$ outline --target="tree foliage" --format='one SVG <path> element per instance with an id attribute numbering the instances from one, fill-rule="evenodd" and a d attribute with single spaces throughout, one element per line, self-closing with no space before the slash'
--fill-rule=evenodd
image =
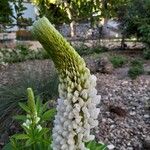
<path id="1" fill-rule="evenodd" d="M 130 0 L 127 5 L 124 6 L 124 13 L 120 14 L 121 18 L 121 23 L 123 31 L 127 34 L 125 35 L 129 37 L 133 36 L 136 37 L 140 40 L 150 45 L 150 0 Z"/>
<path id="2" fill-rule="evenodd" d="M 94 18 L 98 18 L 98 14 L 100 6 L 100 1 L 98 0 L 62 0 L 64 1 L 58 0 L 33 0 L 32 2 L 38 6 L 39 8 L 39 15 L 41 16 L 45 15 L 50 21 L 57 24 L 58 23 L 59 23 L 76 21 L 77 22 L 82 21 L 89 20 L 93 21 L 93 16 Z M 95 14 L 95 17 L 94 16 Z"/>
<path id="3" fill-rule="evenodd" d="M 1 0 L 0 3 L 0 28 L 2 29 L 8 25 L 10 25 L 12 22 L 12 18 L 11 17 L 12 13 L 12 9 L 9 3 L 9 0 Z"/>
<path id="4" fill-rule="evenodd" d="M 14 7 L 15 14 L 12 15 L 12 17 L 16 22 L 17 26 L 20 28 L 21 27 L 25 27 L 29 25 L 31 25 L 32 21 L 32 19 L 30 18 L 26 18 L 22 15 L 24 15 L 24 11 L 28 9 L 24 6 L 24 3 L 23 5 L 24 0 L 11 0 L 12 3 Z"/>
<path id="5" fill-rule="evenodd" d="M 31 25 L 32 21 L 31 18 L 27 18 L 23 17 L 24 12 L 27 8 L 23 5 L 24 0 L 1 0 L 0 3 L 0 27 L 7 28 L 5 27 L 10 26 L 17 25 L 19 27 L 28 26 L 26 25 Z"/>

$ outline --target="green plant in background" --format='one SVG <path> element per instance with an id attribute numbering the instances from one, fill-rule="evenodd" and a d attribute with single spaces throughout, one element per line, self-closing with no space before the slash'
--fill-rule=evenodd
<path id="1" fill-rule="evenodd" d="M 96 46 L 98 47 L 93 47 L 92 50 L 94 53 L 103 53 L 108 51 L 108 48 L 107 48 L 103 46 Z"/>
<path id="2" fill-rule="evenodd" d="M 4 150 L 51 150 L 51 145 L 50 147 L 51 141 L 51 134 L 50 129 L 46 127 L 48 122 L 48 121 L 52 121 L 54 116 L 56 112 L 56 109 L 48 109 L 48 103 L 42 104 L 41 100 L 39 99 L 37 99 L 35 100 L 34 94 L 31 88 L 28 88 L 27 91 L 28 95 L 28 99 L 27 104 L 21 103 L 19 103 L 20 107 L 28 114 L 26 115 L 18 115 L 13 118 L 23 121 L 22 125 L 21 126 L 23 129 L 22 133 L 13 135 L 10 139 L 11 142 L 2 149 Z"/>
<path id="3" fill-rule="evenodd" d="M 106 52 L 109 50 L 105 47 L 99 46 L 89 47 L 84 44 L 81 44 L 80 47 L 76 47 L 76 51 L 80 54 L 78 55 L 84 56 L 92 54 L 96 54 L 95 53 L 97 54 Z"/>
<path id="4" fill-rule="evenodd" d="M 10 25 L 13 21 L 12 17 L 11 16 L 13 13 L 13 11 L 9 2 L 9 0 L 3 0 L 5 1 L 0 1 L 0 9 L 1 7 L 0 12 L 0 32 L 5 32 L 3 31 L 7 28 L 6 27 L 10 26 Z"/>
<path id="5" fill-rule="evenodd" d="M 118 56 L 120 55 L 116 56 L 113 56 L 111 59 L 111 63 L 112 63 L 114 68 L 118 68 L 123 66 L 126 62 L 126 58 L 122 56 Z"/>
<path id="6" fill-rule="evenodd" d="M 96 83 L 96 77 L 93 75 L 91 75 L 89 70 L 86 66 L 84 61 L 65 39 L 61 35 L 51 24 L 45 17 L 43 17 L 34 23 L 32 31 L 34 35 L 40 42 L 51 57 L 58 71 L 60 84 L 59 85 L 59 95 L 60 99 L 58 99 L 57 112 L 54 122 L 53 135 L 52 134 L 53 139 L 52 146 L 53 150 L 69 150 L 78 149 L 83 150 L 88 149 L 85 143 L 89 142 L 95 139 L 95 136 L 91 134 L 90 130 L 98 125 L 98 121 L 97 118 L 100 110 L 96 107 L 100 102 L 101 97 L 97 94 L 97 90 L 95 89 Z"/>
<path id="7" fill-rule="evenodd" d="M 84 44 L 81 44 L 80 47 L 77 47 L 76 50 L 81 56 L 88 55 L 92 53 L 91 49 Z"/>
<path id="8" fill-rule="evenodd" d="M 143 54 L 144 58 L 144 59 L 149 60 L 150 60 L 150 48 L 146 48 L 148 49 L 144 50 Z"/>
<path id="9" fill-rule="evenodd" d="M 18 62 L 22 62 L 27 60 L 38 59 L 45 59 L 49 58 L 49 57 L 46 52 L 42 49 L 38 49 L 37 51 L 33 50 L 30 49 L 29 46 L 23 45 L 17 45 L 17 47 L 13 49 L 9 49 L 3 48 L 0 49 L 0 65 L 2 64 L 11 63 Z"/>
<path id="10" fill-rule="evenodd" d="M 16 73 L 15 77 L 11 77 L 14 79 L 12 84 L 1 85 L 0 88 L 0 126 L 2 127 L 0 130 L 0 132 L 4 130 L 6 130 L 10 127 L 12 123 L 12 119 L 10 118 L 15 114 L 21 111 L 20 110 L 18 107 L 18 102 L 23 102 L 27 101 L 26 94 L 26 92 L 25 92 L 28 87 L 31 87 L 34 91 L 35 95 L 39 96 L 43 101 L 53 99 L 55 100 L 58 96 L 58 77 L 55 71 L 51 69 L 51 72 L 48 72 L 44 71 L 48 68 L 44 68 L 44 65 L 42 69 L 43 70 L 42 72 L 36 68 L 35 67 L 35 71 L 33 68 L 24 71 L 23 68 L 20 68 L 20 72 Z"/>
<path id="11" fill-rule="evenodd" d="M 131 65 L 128 72 L 129 77 L 131 77 L 131 79 L 135 79 L 140 75 L 144 73 L 144 71 L 143 62 L 140 60 L 136 59 L 132 61 L 131 64 Z"/>

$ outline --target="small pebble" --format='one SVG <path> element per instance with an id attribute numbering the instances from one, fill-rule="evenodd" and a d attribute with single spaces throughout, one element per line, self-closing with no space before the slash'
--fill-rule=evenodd
<path id="1" fill-rule="evenodd" d="M 109 145 L 107 146 L 109 150 L 113 150 L 115 147 L 115 146 L 111 144 L 112 145 Z"/>

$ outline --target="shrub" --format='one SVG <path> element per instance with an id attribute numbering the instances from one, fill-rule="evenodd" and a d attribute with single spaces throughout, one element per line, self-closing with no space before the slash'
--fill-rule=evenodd
<path id="1" fill-rule="evenodd" d="M 134 67 L 136 66 L 141 67 L 143 66 L 143 62 L 139 59 L 135 59 L 131 61 L 131 66 Z"/>
<path id="2" fill-rule="evenodd" d="M 92 52 L 91 48 L 89 47 L 83 43 L 79 46 L 77 48 L 76 46 L 76 51 L 82 56 L 91 54 Z"/>
<path id="3" fill-rule="evenodd" d="M 111 59 L 111 63 L 112 63 L 114 68 L 118 68 L 123 66 L 124 65 L 126 61 L 125 57 L 121 56 L 113 56 Z"/>
<path id="4" fill-rule="evenodd" d="M 150 60 L 150 49 L 145 49 L 147 50 L 144 50 L 143 54 L 145 59 L 148 60 Z"/>
<path id="5" fill-rule="evenodd" d="M 98 53 L 108 52 L 107 51 L 109 50 L 105 47 L 99 46 L 100 47 L 95 47 L 93 48 L 93 52 Z"/>
<path id="6" fill-rule="evenodd" d="M 7 63 L 21 62 L 26 60 L 37 59 L 45 59 L 49 58 L 48 54 L 42 49 L 38 49 L 37 51 L 29 49 L 29 47 L 25 45 L 17 45 L 16 49 L 0 49 L 0 64 Z"/>
<path id="7" fill-rule="evenodd" d="M 133 67 L 131 67 L 128 72 L 129 76 L 133 79 L 136 79 L 137 77 L 138 76 L 142 74 L 143 74 L 143 69 L 137 66 Z"/>
<path id="8" fill-rule="evenodd" d="M 144 69 L 142 61 L 141 61 L 137 59 L 136 59 L 132 61 L 131 64 L 131 65 L 129 69 L 128 74 L 131 79 L 136 79 L 137 77 L 138 76 L 144 73 Z"/>
<path id="9" fill-rule="evenodd" d="M 81 56 L 84 55 L 82 56 L 91 54 L 96 53 L 102 53 L 108 51 L 108 49 L 107 48 L 102 46 L 88 47 L 86 45 L 82 44 L 82 45 L 79 46 L 81 47 L 77 47 L 76 50 Z"/>

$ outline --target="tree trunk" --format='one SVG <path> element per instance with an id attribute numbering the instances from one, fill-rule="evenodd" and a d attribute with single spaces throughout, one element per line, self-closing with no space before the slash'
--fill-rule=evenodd
<path id="1" fill-rule="evenodd" d="M 67 14 L 70 21 L 71 21 L 70 26 L 70 36 L 73 37 L 75 36 L 75 22 L 72 17 L 72 15 L 70 9 L 71 6 L 68 6 L 70 5 L 66 2 L 64 2 L 66 9 Z"/>
<path id="2" fill-rule="evenodd" d="M 124 33 L 122 33 L 121 46 L 121 50 L 124 50 L 126 46 L 125 45 L 125 37 Z"/>
<path id="3" fill-rule="evenodd" d="M 103 31 L 104 35 L 108 36 L 107 35 L 107 30 L 108 32 L 107 28 L 107 24 L 109 19 L 109 17 L 107 14 L 106 16 L 107 12 L 108 10 L 109 12 L 108 7 L 108 0 L 102 0 L 102 8 L 104 11 L 105 12 L 106 10 L 106 14 L 104 12 L 103 17 L 105 18 L 102 19 Z"/>
<path id="4" fill-rule="evenodd" d="M 103 37 L 107 36 L 107 32 L 108 32 L 107 28 L 107 24 L 109 19 L 107 18 L 103 18 L 101 22 L 102 24 L 102 34 L 105 36 Z"/>
<path id="5" fill-rule="evenodd" d="M 74 37 L 76 32 L 75 21 L 72 21 L 70 24 L 70 36 L 73 37 Z"/>

